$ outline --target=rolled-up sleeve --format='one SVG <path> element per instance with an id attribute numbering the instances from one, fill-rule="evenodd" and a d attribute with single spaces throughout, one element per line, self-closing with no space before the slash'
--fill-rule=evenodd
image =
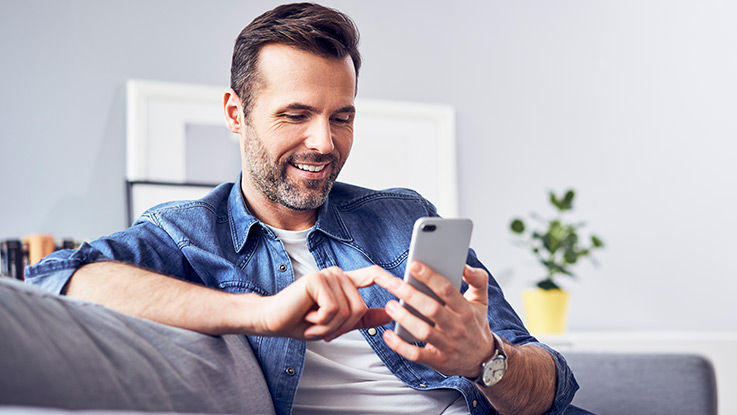
<path id="1" fill-rule="evenodd" d="M 563 356 L 559 353 L 545 344 L 534 341 L 524 345 L 532 345 L 540 347 L 547 351 L 552 357 L 556 366 L 556 394 L 552 406 L 545 414 L 549 415 L 564 414 L 572 401 L 575 394 L 579 387 L 568 364 Z"/>
<path id="2" fill-rule="evenodd" d="M 152 218 L 145 215 L 130 228 L 83 244 L 76 250 L 62 250 L 54 252 L 33 266 L 26 267 L 25 274 L 26 282 L 40 287 L 55 294 L 60 294 L 65 286 L 76 270 L 87 264 L 99 262 L 114 261 L 137 266 L 162 274 L 197 283 L 202 283 L 191 271 L 187 261 L 177 244 Z"/>
<path id="3" fill-rule="evenodd" d="M 519 317 L 506 300 L 499 285 L 489 273 L 490 277 L 488 293 L 489 299 L 488 317 L 491 330 L 503 337 L 514 345 L 532 345 L 540 347 L 547 351 L 554 360 L 556 368 L 556 390 L 552 407 L 544 414 L 551 415 L 563 414 L 569 406 L 575 394 L 579 387 L 572 372 L 565 359 L 561 354 L 548 346 L 539 342 L 527 331 Z M 470 266 L 482 268 L 489 272 L 477 258 L 474 251 L 470 250 L 467 262 Z M 463 291 L 467 287 L 464 282 Z"/>

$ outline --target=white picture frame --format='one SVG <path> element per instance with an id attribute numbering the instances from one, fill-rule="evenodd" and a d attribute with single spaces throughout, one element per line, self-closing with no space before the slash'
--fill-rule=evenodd
<path id="1" fill-rule="evenodd" d="M 127 214 L 128 226 L 132 225 L 134 221 L 150 208 L 165 202 L 179 200 L 194 200 L 202 198 L 210 192 L 214 186 L 205 184 L 168 183 L 144 181 L 127 181 L 127 201 L 128 199 Z"/>
<path id="2" fill-rule="evenodd" d="M 441 215 L 452 218 L 458 216 L 455 127 L 455 117 L 453 107 L 445 105 L 366 99 L 356 99 L 357 110 L 353 148 L 338 180 L 375 189 L 406 187 L 417 191 L 434 203 Z M 204 126 L 222 129 L 228 133 L 217 133 L 217 137 L 231 135 L 234 149 L 220 152 L 238 152 L 237 137 L 227 132 L 222 106 L 223 95 L 227 88 L 209 86 L 142 80 L 128 80 L 127 88 L 127 181 L 132 182 L 185 183 L 211 183 L 233 180 L 237 174 L 214 176 L 204 180 L 189 173 L 187 151 L 188 142 L 187 131 L 190 126 Z M 211 158 L 205 165 L 219 166 L 221 155 L 198 151 L 196 157 Z M 219 148 L 226 148 L 228 139 L 224 138 Z M 200 174 L 207 169 L 198 168 Z"/>

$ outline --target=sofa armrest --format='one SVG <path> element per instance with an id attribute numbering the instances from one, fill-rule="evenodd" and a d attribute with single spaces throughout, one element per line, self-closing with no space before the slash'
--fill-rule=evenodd
<path id="1" fill-rule="evenodd" d="M 98 409 L 203 413 L 242 413 L 273 414 L 274 409 L 261 369 L 244 335 L 209 336 L 121 314 L 101 306 L 69 298 L 52 295 L 42 290 L 8 279 L 0 279 L 0 374 L 0 405 L 48 407 L 71 409 Z"/>

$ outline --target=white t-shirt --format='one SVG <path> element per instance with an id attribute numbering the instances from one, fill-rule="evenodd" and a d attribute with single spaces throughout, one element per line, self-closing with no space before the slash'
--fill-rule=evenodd
<path id="1" fill-rule="evenodd" d="M 293 409 L 294 414 L 415 414 L 438 414 L 449 415 L 468 414 L 467 406 L 460 392 L 450 389 L 418 391 L 405 384 L 392 374 L 374 352 L 358 330 L 344 334 L 328 343 L 323 341 L 307 341 L 304 370 L 296 393 Z M 271 228 L 282 242 L 290 258 L 296 279 L 318 270 L 317 264 L 307 247 L 306 238 L 310 230 L 289 231 Z"/>

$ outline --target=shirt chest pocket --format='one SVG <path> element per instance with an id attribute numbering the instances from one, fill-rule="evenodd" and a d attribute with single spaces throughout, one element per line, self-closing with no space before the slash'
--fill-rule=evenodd
<path id="1" fill-rule="evenodd" d="M 286 266 L 280 267 L 284 261 L 275 261 L 267 255 L 249 257 L 249 261 L 244 261 L 229 278 L 219 280 L 217 285 L 222 290 L 234 293 L 254 293 L 261 296 L 270 296 L 276 294 L 284 286 L 291 282 L 291 268 Z"/>
<path id="2" fill-rule="evenodd" d="M 253 293 L 257 294 L 261 296 L 266 296 L 271 295 L 252 281 L 246 280 L 231 280 L 229 281 L 222 281 L 218 283 L 219 288 L 224 291 L 232 293 Z"/>

